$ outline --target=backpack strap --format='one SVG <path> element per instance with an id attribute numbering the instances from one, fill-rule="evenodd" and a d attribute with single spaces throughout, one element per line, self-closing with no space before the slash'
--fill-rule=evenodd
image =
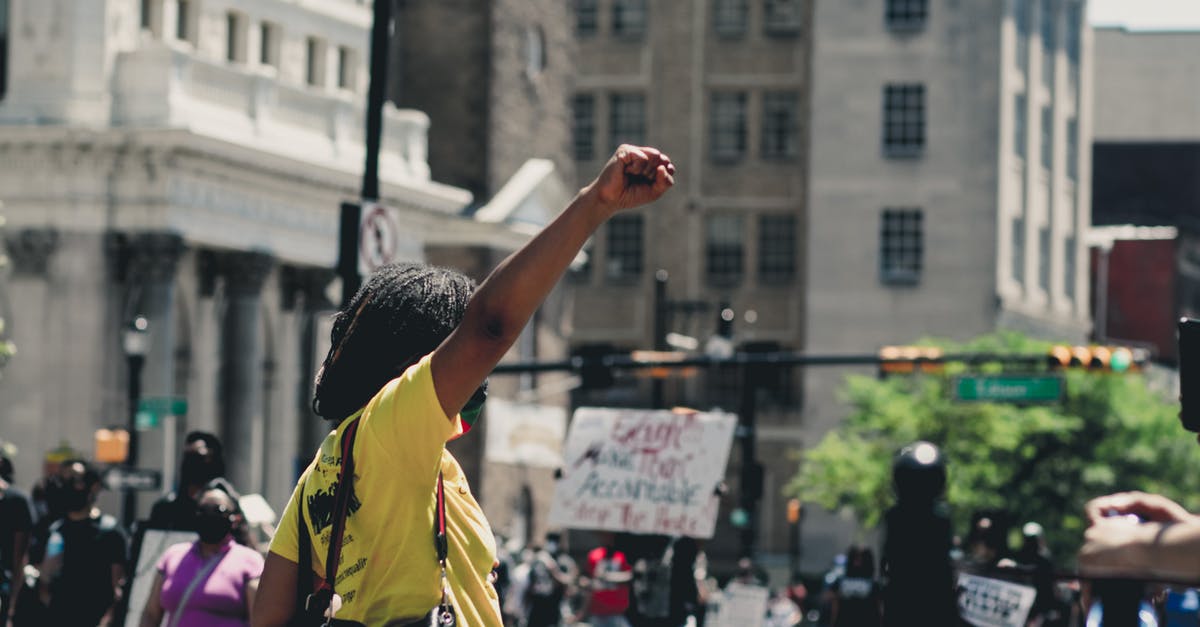
<path id="1" fill-rule="evenodd" d="M 336 595 L 335 586 L 338 567 L 340 563 L 342 546 L 354 475 L 353 447 L 361 415 L 349 423 L 343 431 L 341 442 L 342 455 L 335 498 L 330 541 L 325 559 L 325 578 L 314 592 L 306 596 L 304 610 L 311 615 L 323 616 L 331 606 Z M 305 524 L 301 518 L 300 524 Z"/>

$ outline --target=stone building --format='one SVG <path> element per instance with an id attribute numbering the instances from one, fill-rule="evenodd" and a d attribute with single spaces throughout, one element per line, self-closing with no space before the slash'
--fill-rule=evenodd
<path id="1" fill-rule="evenodd" d="M 428 161 L 434 179 L 469 190 L 478 202 L 467 210 L 479 222 L 504 221 L 532 227 L 547 222 L 571 199 L 576 185 L 574 163 L 570 154 L 569 86 L 574 76 L 574 44 L 569 23 L 569 4 L 558 0 L 408 0 L 397 4 L 391 54 L 391 100 L 402 107 L 425 111 L 430 117 Z M 546 519 L 554 484 L 554 451 L 517 460 L 507 453 L 519 444 L 510 440 L 489 449 L 488 442 L 501 432 L 521 437 L 514 425 L 555 415 L 553 433 L 565 429 L 569 373 L 491 377 L 492 395 L 518 401 L 515 405 L 491 403 L 481 424 L 481 437 L 466 438 L 451 445 L 469 478 L 484 496 L 482 505 L 497 532 L 518 542 L 541 539 L 547 530 Z M 566 353 L 566 336 L 569 332 L 569 289 L 560 288 L 553 294 L 510 357 L 522 361 L 561 359 Z M 506 251 L 478 247 L 454 253 L 475 261 L 482 272 L 500 261 Z"/>
<path id="2" fill-rule="evenodd" d="M 260 492 L 279 509 L 328 426 L 314 420 L 308 402 L 315 365 L 328 348 L 328 313 L 339 292 L 333 278 L 340 201 L 357 198 L 363 160 L 363 113 L 371 8 L 355 0 L 300 3 L 281 0 L 102 0 L 8 0 L 8 20 L 0 23 L 8 58 L 0 75 L 0 189 L 10 226 L 5 231 L 13 272 L 9 285 L 12 338 L 22 350 L 0 382 L 0 437 L 23 445 L 16 469 L 23 484 L 38 477 L 39 454 L 63 442 L 90 452 L 94 429 L 127 424 L 129 410 L 121 333 L 137 314 L 149 319 L 149 346 L 143 378 L 144 397 L 186 397 L 189 408 L 174 432 L 141 431 L 139 466 L 159 469 L 187 429 L 206 429 L 223 436 L 232 480 L 243 492 Z M 400 209 L 409 256 L 461 267 L 479 277 L 495 259 L 468 257 L 464 251 L 489 251 L 493 258 L 522 244 L 528 233 L 505 222 L 539 211 L 531 186 L 481 219 L 461 215 L 474 201 L 469 190 L 433 181 L 427 158 L 428 117 L 419 110 L 387 108 L 381 160 L 382 201 Z"/>
<path id="3" fill-rule="evenodd" d="M 927 335 L 962 340 L 1000 328 L 1013 328 L 1060 340 L 1082 341 L 1090 330 L 1088 267 L 1084 237 L 1090 221 L 1092 98 L 1092 35 L 1085 22 L 1087 3 L 1081 0 L 1010 0 L 1003 2 L 942 2 L 926 0 L 816 2 L 811 129 L 805 333 L 810 353 L 872 353 L 884 345 L 909 343 Z M 834 395 L 848 369 L 809 369 L 805 381 L 805 416 L 795 433 L 798 443 L 814 445 L 846 413 Z M 848 544 L 845 527 L 816 512 L 806 522 L 805 547 L 827 551 L 805 553 L 817 561 Z"/>
<path id="4" fill-rule="evenodd" d="M 614 218 L 592 241 L 587 265 L 574 274 L 573 349 L 580 352 L 666 348 L 665 335 L 671 332 L 709 345 L 719 332 L 731 333 L 735 347 L 750 350 L 801 350 L 804 346 L 806 208 L 809 128 L 810 51 L 814 33 L 810 2 L 798 0 L 690 0 L 671 2 L 644 0 L 574 0 L 572 20 L 578 48 L 577 76 L 572 97 L 573 152 L 581 176 L 598 168 L 620 142 L 662 147 L 678 165 L 676 189 L 652 206 Z M 800 416 L 801 389 L 797 372 L 774 371 L 759 389 L 757 459 L 767 466 L 757 528 L 763 558 L 783 557 L 790 543 L 781 488 L 797 469 L 787 453 L 796 443 L 791 434 Z M 576 393 L 578 404 L 617 406 L 679 405 L 739 411 L 741 371 L 731 369 L 655 382 L 619 375 L 613 387 Z M 742 460 L 736 443 L 730 466 L 731 490 L 721 511 L 716 539 L 705 549 L 725 562 L 740 550 L 738 531 L 729 525 L 729 512 L 737 503 Z M 666 271 L 665 291 L 656 292 L 658 270 Z M 734 319 L 719 324 L 719 315 L 727 309 Z"/>

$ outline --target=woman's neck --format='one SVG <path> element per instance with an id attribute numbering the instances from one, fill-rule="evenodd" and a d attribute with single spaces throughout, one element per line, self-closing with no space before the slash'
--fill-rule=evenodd
<path id="1" fill-rule="evenodd" d="M 199 552 L 202 557 L 210 557 L 220 553 L 225 544 L 225 538 L 215 544 L 211 544 L 203 542 L 199 542 Z"/>

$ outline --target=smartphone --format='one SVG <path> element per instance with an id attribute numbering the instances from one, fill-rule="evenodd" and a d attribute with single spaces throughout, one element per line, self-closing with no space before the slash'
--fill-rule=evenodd
<path id="1" fill-rule="evenodd" d="M 1178 322 L 1178 356 L 1180 395 L 1180 419 L 1183 427 L 1189 431 L 1200 433 L 1200 320 L 1184 318 Z"/>

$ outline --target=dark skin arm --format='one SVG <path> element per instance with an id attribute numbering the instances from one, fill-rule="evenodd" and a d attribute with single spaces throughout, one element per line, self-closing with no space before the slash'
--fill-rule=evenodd
<path id="1" fill-rule="evenodd" d="M 256 627 L 284 627 L 291 618 L 296 604 L 297 579 L 299 568 L 298 564 L 274 553 L 268 552 L 263 574 L 258 584 L 256 598 L 251 614 L 251 626 Z"/>

